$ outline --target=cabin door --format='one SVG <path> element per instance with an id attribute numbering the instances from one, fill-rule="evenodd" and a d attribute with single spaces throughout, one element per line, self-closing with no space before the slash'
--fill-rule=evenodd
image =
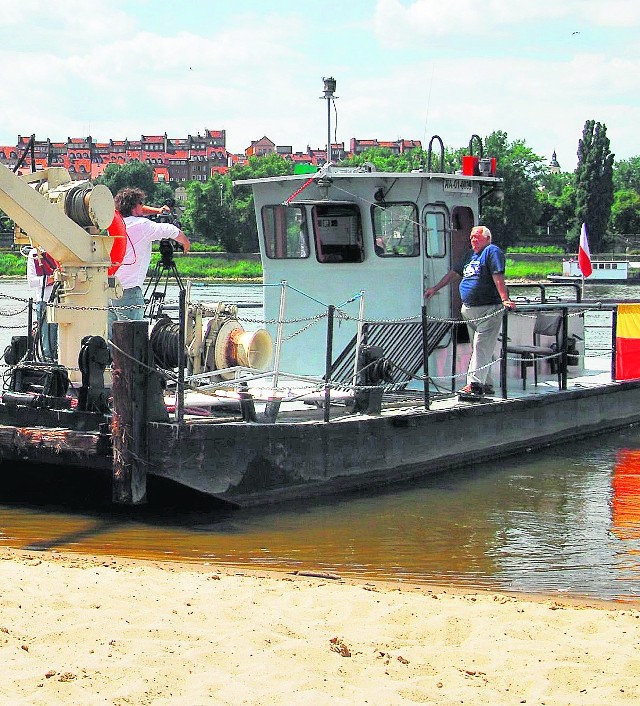
<path id="1" fill-rule="evenodd" d="M 450 254 L 450 240 L 449 235 L 451 227 L 449 211 L 442 205 L 429 204 L 425 207 L 422 214 L 422 228 L 423 238 L 422 242 L 423 262 L 423 293 L 442 279 L 451 267 Z M 437 318 L 451 318 L 451 295 L 448 286 L 438 291 L 427 303 L 427 316 Z"/>
<path id="2" fill-rule="evenodd" d="M 461 261 L 470 249 L 470 232 L 474 225 L 474 216 L 473 212 L 470 208 L 457 206 L 453 208 L 451 222 L 450 261 L 452 266 Z M 458 286 L 453 286 L 451 292 L 451 310 L 454 318 L 461 319 L 461 309 L 462 303 Z M 466 336 L 466 327 L 458 327 L 459 331 L 459 335 Z"/>

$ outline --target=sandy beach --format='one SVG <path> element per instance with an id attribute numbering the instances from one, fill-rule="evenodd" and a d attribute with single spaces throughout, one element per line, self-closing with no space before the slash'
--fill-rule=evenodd
<path id="1" fill-rule="evenodd" d="M 202 564 L 180 564 L 4 549 L 0 551 L 1 608 L 0 612 L 1 704 L 136 704 L 235 704 L 518 704 L 611 706 L 640 703 L 640 604 L 512 595 L 405 584 L 346 581 L 336 576 L 273 573 Z"/>

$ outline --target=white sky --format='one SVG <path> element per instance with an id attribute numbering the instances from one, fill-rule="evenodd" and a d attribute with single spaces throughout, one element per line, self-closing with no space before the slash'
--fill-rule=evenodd
<path id="1" fill-rule="evenodd" d="M 432 135 L 439 134 L 448 147 L 467 146 L 472 133 L 483 137 L 495 130 L 505 130 L 510 140 L 520 139 L 548 161 L 554 148 L 563 170 L 575 169 L 577 144 L 587 118 L 604 123 L 617 160 L 638 155 L 640 75 L 640 1 L 631 0 L 183 0 L 0 0 L 0 145 L 15 144 L 18 134 L 58 140 L 91 134 L 96 140 L 138 139 L 142 133 L 182 137 L 209 129 L 226 129 L 228 150 L 240 152 L 265 134 L 278 145 L 292 145 L 295 150 L 326 146 L 327 104 L 321 100 L 323 75 L 337 79 L 337 121 L 332 109 L 332 132 L 348 146 L 350 138 L 421 139 L 426 147 Z"/>

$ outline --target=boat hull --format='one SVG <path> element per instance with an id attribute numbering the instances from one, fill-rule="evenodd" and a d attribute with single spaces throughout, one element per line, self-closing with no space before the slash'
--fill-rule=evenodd
<path id="1" fill-rule="evenodd" d="M 193 423 L 179 430 L 175 424 L 149 423 L 149 472 L 243 506 L 262 504 L 364 488 L 374 488 L 590 436 L 640 422 L 640 382 L 628 382 L 513 399 L 456 405 L 452 409 L 428 411 L 417 407 L 376 416 L 361 416 L 325 422 L 258 424 L 237 422 L 217 424 Z"/>
<path id="2" fill-rule="evenodd" d="M 426 410 L 418 405 L 384 412 L 380 415 L 349 415 L 325 421 L 279 420 L 273 424 L 238 421 L 191 421 L 181 424 L 151 421 L 146 424 L 148 456 L 144 464 L 147 475 L 160 477 L 239 506 L 253 506 L 364 489 L 373 489 L 579 439 L 640 423 L 640 380 L 559 391 L 550 391 L 507 400 L 496 398 L 471 403 L 449 402 L 449 407 Z M 111 445 L 105 430 L 73 430 L 21 424 L 0 424 L 0 460 L 47 464 L 54 468 L 75 466 L 84 475 L 102 478 L 105 471 L 115 472 Z"/>

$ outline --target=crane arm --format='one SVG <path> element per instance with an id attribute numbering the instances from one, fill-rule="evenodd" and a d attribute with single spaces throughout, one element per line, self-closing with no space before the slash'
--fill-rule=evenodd
<path id="1" fill-rule="evenodd" d="M 103 265 L 109 262 L 109 251 L 112 244 L 109 236 L 91 235 L 65 212 L 67 201 L 79 200 L 98 228 L 105 229 L 110 225 L 114 212 L 113 198 L 106 186 L 93 187 L 89 192 L 77 193 L 78 186 L 70 180 L 66 183 L 60 181 L 60 171 L 67 172 L 56 168 L 28 175 L 25 179 L 15 174 L 5 166 L 0 163 L 0 208 L 23 230 L 28 234 L 33 243 L 40 245 L 62 264 L 70 266 Z M 47 196 L 27 182 L 39 181 Z M 50 183 L 46 182 L 49 170 L 54 178 Z"/>

